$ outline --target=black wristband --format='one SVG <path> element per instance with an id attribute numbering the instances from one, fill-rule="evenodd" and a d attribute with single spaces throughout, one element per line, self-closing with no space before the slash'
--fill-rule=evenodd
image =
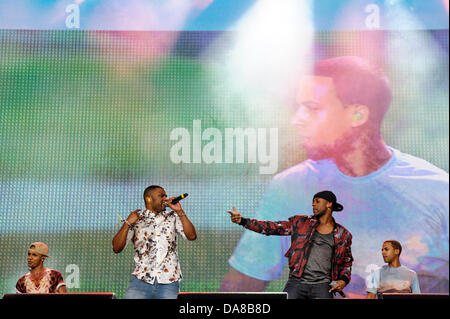
<path id="1" fill-rule="evenodd" d="M 246 218 L 241 218 L 241 220 L 239 224 L 239 225 L 244 226 L 246 226 L 248 222 L 248 219 Z"/>
<path id="2" fill-rule="evenodd" d="M 349 279 L 346 277 L 341 277 L 337 279 L 340 280 L 344 281 L 347 286 L 349 282 Z"/>

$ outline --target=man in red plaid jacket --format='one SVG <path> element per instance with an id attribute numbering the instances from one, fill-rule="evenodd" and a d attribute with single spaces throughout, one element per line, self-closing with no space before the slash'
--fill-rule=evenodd
<path id="1" fill-rule="evenodd" d="M 290 299 L 333 298 L 333 293 L 338 292 L 344 297 L 342 290 L 350 281 L 353 258 L 351 253 L 352 235 L 348 230 L 336 222 L 332 216 L 332 211 L 341 211 L 344 207 L 336 201 L 336 196 L 330 191 L 323 191 L 314 195 L 312 204 L 314 216 L 296 215 L 286 221 L 262 221 L 244 218 L 233 205 L 233 211 L 228 211 L 231 215 L 232 222 L 239 224 L 250 230 L 266 235 L 282 235 L 291 236 L 291 246 L 284 256 L 288 257 L 290 271 L 289 278 L 284 289 Z"/>

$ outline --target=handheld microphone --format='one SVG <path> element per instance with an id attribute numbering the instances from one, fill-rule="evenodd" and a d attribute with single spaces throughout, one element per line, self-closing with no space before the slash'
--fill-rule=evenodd
<path id="1" fill-rule="evenodd" d="M 337 292 L 344 298 L 346 297 L 344 292 L 342 291 L 333 291 L 333 295 L 334 294 Z M 337 284 L 337 282 L 336 281 L 332 281 L 330 284 L 330 285 L 333 289 Z"/>
<path id="2" fill-rule="evenodd" d="M 171 201 L 171 204 L 175 204 L 179 202 L 181 200 L 188 196 L 188 193 L 185 193 L 177 197 Z"/>

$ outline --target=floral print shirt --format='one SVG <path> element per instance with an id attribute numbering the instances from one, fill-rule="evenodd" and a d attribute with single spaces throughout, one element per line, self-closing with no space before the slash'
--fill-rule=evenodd
<path id="1" fill-rule="evenodd" d="M 132 274 L 139 279 L 151 284 L 157 279 L 158 283 L 166 284 L 181 280 L 182 277 L 177 249 L 176 234 L 179 234 L 186 239 L 181 221 L 177 214 L 173 211 L 169 212 L 161 212 L 156 215 L 149 210 L 145 210 L 141 214 L 144 218 L 136 222 L 133 228 L 129 230 L 127 237 L 127 243 L 132 240 L 135 252 L 134 259 L 136 265 Z"/>

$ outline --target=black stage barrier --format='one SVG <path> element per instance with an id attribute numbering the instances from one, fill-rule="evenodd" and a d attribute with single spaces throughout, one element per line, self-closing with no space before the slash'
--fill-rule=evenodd
<path id="1" fill-rule="evenodd" d="M 403 299 L 449 299 L 449 294 L 441 293 L 384 293 L 380 294 L 380 299 L 398 299 L 396 300 Z"/>
<path id="2" fill-rule="evenodd" d="M 38 299 L 53 300 L 63 300 L 86 299 L 94 299 L 99 300 L 112 299 L 116 299 L 115 293 L 108 292 L 110 293 L 62 293 L 40 294 L 35 293 L 13 294 L 4 294 L 2 299 L 17 300 L 27 300 L 31 299 L 34 300 Z"/>
<path id="3" fill-rule="evenodd" d="M 179 292 L 177 299 L 185 300 L 200 299 L 258 299 L 262 300 L 273 299 L 287 299 L 287 292 Z"/>

